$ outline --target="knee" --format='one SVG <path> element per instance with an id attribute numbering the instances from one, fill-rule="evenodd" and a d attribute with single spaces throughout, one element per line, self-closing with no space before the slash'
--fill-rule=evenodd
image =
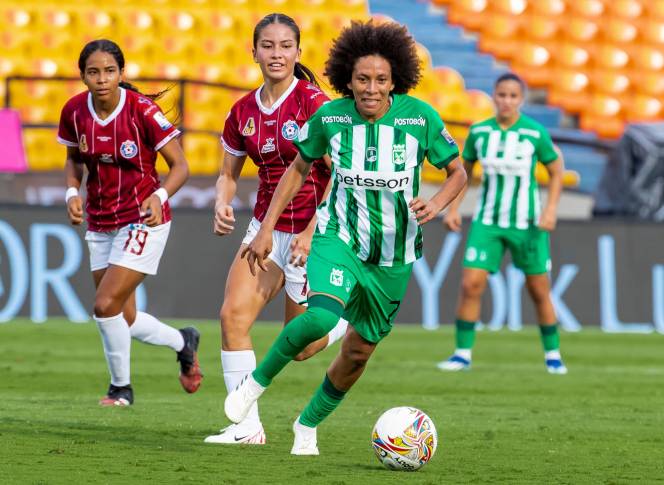
<path id="1" fill-rule="evenodd" d="M 461 290 L 463 298 L 476 298 L 481 296 L 485 288 L 485 281 L 478 278 L 464 277 L 462 281 Z"/>
<path id="2" fill-rule="evenodd" d="M 121 309 L 117 303 L 111 296 L 107 295 L 97 295 L 95 299 L 94 308 L 94 315 L 101 318 L 105 318 L 114 316 L 120 313 Z"/>
<path id="3" fill-rule="evenodd" d="M 239 338 L 247 337 L 250 325 L 245 324 L 244 313 L 238 305 L 225 301 L 221 308 L 219 316 L 221 325 L 222 338 L 225 342 L 229 342 Z"/>

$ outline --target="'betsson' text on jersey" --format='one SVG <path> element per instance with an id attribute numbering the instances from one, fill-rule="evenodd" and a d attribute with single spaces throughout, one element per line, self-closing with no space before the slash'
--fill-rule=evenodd
<path id="1" fill-rule="evenodd" d="M 353 189 L 388 190 L 394 192 L 402 191 L 408 189 L 412 180 L 412 171 L 392 172 L 368 171 L 361 171 L 349 169 L 338 168 L 334 175 L 339 187 Z"/>

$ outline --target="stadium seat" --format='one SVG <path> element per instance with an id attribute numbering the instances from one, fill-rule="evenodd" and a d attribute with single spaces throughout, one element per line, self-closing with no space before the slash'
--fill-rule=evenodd
<path id="1" fill-rule="evenodd" d="M 535 42 L 545 43 L 554 39 L 555 39 L 559 31 L 559 21 L 554 17 L 546 15 L 530 15 L 523 18 L 522 27 L 525 37 Z"/>
<path id="2" fill-rule="evenodd" d="M 588 76 L 583 72 L 577 70 L 567 69 L 556 69 L 553 74 L 555 81 L 550 87 L 548 94 L 548 103 L 562 108 L 573 113 L 579 113 L 587 104 L 590 96 L 589 91 L 590 81 Z"/>
<path id="3" fill-rule="evenodd" d="M 512 16 L 519 16 L 525 11 L 528 4 L 527 0 L 490 0 L 490 9 L 494 12 L 501 14 L 506 14 Z"/>
<path id="4" fill-rule="evenodd" d="M 664 45 L 664 20 L 646 19 L 639 25 L 639 34 L 643 42 L 655 45 Z"/>
<path id="5" fill-rule="evenodd" d="M 571 11 L 578 15 L 589 18 L 599 18 L 605 11 L 605 6 L 603 0 L 574 0 L 567 2 L 567 5 Z"/>
<path id="6" fill-rule="evenodd" d="M 65 152 L 63 146 L 57 143 L 57 133 L 55 129 L 33 129 L 31 130 L 23 130 L 23 134 L 29 168 L 36 171 L 55 170 L 62 170 L 64 166 Z"/>
<path id="7" fill-rule="evenodd" d="M 656 97 L 664 97 L 664 72 L 634 72 L 632 77 L 635 90 L 639 93 Z"/>
<path id="8" fill-rule="evenodd" d="M 189 163 L 192 174 L 199 175 L 214 175 L 219 173 L 219 169 L 221 157 L 220 143 L 218 137 L 206 134 L 186 133 L 183 137 L 182 141 L 186 157 Z"/>
<path id="9" fill-rule="evenodd" d="M 467 109 L 466 113 L 462 113 L 462 120 L 472 123 L 492 117 L 495 113 L 493 99 L 483 91 L 471 89 L 467 91 L 468 100 L 468 104 L 463 107 Z"/>
<path id="10" fill-rule="evenodd" d="M 537 14 L 551 17 L 554 16 L 560 16 L 565 12 L 566 8 L 566 4 L 564 0 L 537 0 L 535 1 L 528 2 L 528 11 Z"/>
<path id="11" fill-rule="evenodd" d="M 547 49 L 539 44 L 525 41 L 521 47 L 516 50 L 512 65 L 513 69 L 522 76 L 529 85 L 537 87 L 546 86 L 550 80 L 551 70 L 551 55 Z"/>
<path id="12" fill-rule="evenodd" d="M 606 69 L 614 69 L 614 70 L 627 68 L 630 58 L 627 52 L 620 47 L 608 44 L 602 44 L 597 47 L 594 57 L 593 58 L 595 66 Z"/>
<path id="13" fill-rule="evenodd" d="M 630 79 L 625 73 L 618 70 L 602 70 L 594 70 L 591 75 L 591 81 L 594 91 L 599 93 L 621 97 L 621 95 L 627 94 L 630 87 Z"/>
<path id="14" fill-rule="evenodd" d="M 636 45 L 632 47 L 632 54 L 631 58 L 632 62 L 632 66 L 638 70 L 653 71 L 661 71 L 664 67 L 664 47 L 657 48 L 646 45 Z"/>
<path id="15" fill-rule="evenodd" d="M 445 92 L 460 92 L 465 90 L 465 85 L 463 77 L 459 73 L 459 72 L 450 67 L 435 67 L 432 72 L 435 78 Z"/>
<path id="16" fill-rule="evenodd" d="M 643 95 L 636 95 L 631 98 L 629 103 L 626 103 L 624 107 L 625 115 L 626 119 L 630 122 L 649 122 L 661 120 L 664 115 L 662 101 L 655 97 Z"/>
<path id="17" fill-rule="evenodd" d="M 579 69 L 584 67 L 588 64 L 590 57 L 589 51 L 575 43 L 563 42 L 553 50 L 556 65 L 570 69 Z"/>
<path id="18" fill-rule="evenodd" d="M 593 95 L 591 99 L 588 109 L 583 112 L 580 117 L 580 125 L 581 129 L 596 132 L 599 136 L 609 138 L 616 138 L 621 135 L 624 128 L 624 122 L 622 116 L 622 107 L 620 101 L 614 97 L 603 95 Z"/>
<path id="19" fill-rule="evenodd" d="M 487 14 L 488 0 L 458 0 L 450 5 L 447 15 L 448 20 L 450 23 L 462 25 L 470 30 L 479 30 L 487 18 Z"/>
<path id="20" fill-rule="evenodd" d="M 647 14 L 648 18 L 660 20 L 664 20 L 664 0 L 649 0 L 645 5 L 647 10 Z"/>
<path id="21" fill-rule="evenodd" d="M 633 42 L 636 38 L 638 34 L 638 30 L 636 25 L 630 21 L 618 18 L 611 18 L 601 21 L 601 31 L 605 41 L 610 43 L 625 44 Z"/>
<path id="22" fill-rule="evenodd" d="M 606 6 L 609 14 L 620 18 L 632 20 L 641 18 L 644 12 L 644 5 L 642 1 L 638 0 L 611 0 L 606 2 Z"/>
<path id="23" fill-rule="evenodd" d="M 579 43 L 587 43 L 593 40 L 596 36 L 599 30 L 599 24 L 594 20 L 581 17 L 572 17 L 561 22 L 561 28 L 567 41 Z"/>
<path id="24" fill-rule="evenodd" d="M 511 59 L 522 40 L 519 33 L 521 24 L 520 18 L 508 15 L 494 14 L 489 20 L 480 27 L 481 33 L 478 42 L 478 46 L 480 50 L 488 52 L 501 59 Z"/>

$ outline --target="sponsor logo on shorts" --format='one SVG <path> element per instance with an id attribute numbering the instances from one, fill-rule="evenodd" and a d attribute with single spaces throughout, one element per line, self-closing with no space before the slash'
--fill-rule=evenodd
<path id="1" fill-rule="evenodd" d="M 352 124 L 352 117 L 346 113 L 345 115 L 337 115 L 321 116 L 321 120 L 323 124 L 335 123 L 339 123 Z"/>
<path id="2" fill-rule="evenodd" d="M 249 117 L 243 128 L 242 133 L 243 136 L 253 136 L 255 133 L 255 122 L 253 117 Z"/>
<path id="3" fill-rule="evenodd" d="M 133 158 L 138 153 L 138 149 L 136 143 L 131 140 L 126 140 L 121 144 L 120 149 L 122 156 L 127 159 Z"/>
<path id="4" fill-rule="evenodd" d="M 415 118 L 394 118 L 394 126 L 425 126 L 426 120 L 421 116 Z"/>
<path id="5" fill-rule="evenodd" d="M 276 149 L 274 142 L 274 138 L 266 138 L 265 144 L 261 147 L 261 153 L 269 153 L 275 151 Z"/>
<path id="6" fill-rule="evenodd" d="M 155 120 L 162 130 L 166 130 L 172 127 L 172 125 L 168 119 L 164 116 L 164 114 L 159 111 L 158 111 L 153 115 L 153 119 Z"/>
<path id="7" fill-rule="evenodd" d="M 283 138 L 287 140 L 293 140 L 297 137 L 299 132 L 299 128 L 297 124 L 294 120 L 287 120 L 282 126 L 281 133 Z"/>
<path id="8" fill-rule="evenodd" d="M 333 268 L 330 275 L 330 283 L 335 286 L 339 287 L 343 287 L 344 277 L 343 270 L 339 269 Z"/>
<path id="9" fill-rule="evenodd" d="M 472 247 L 468 247 L 466 251 L 465 257 L 467 261 L 472 262 L 476 260 L 478 256 L 476 248 Z"/>

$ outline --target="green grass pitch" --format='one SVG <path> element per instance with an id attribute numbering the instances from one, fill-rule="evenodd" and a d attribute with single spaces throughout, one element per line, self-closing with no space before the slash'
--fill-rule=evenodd
<path id="1" fill-rule="evenodd" d="M 451 327 L 431 333 L 414 326 L 398 326 L 378 348 L 365 373 L 340 407 L 318 429 L 320 457 L 293 457 L 289 453 L 292 442 L 291 424 L 320 382 L 338 347 L 327 351 L 304 363 L 292 363 L 259 402 L 269 444 L 262 447 L 204 445 L 203 438 L 227 424 L 223 414 L 224 387 L 220 369 L 218 324 L 199 323 L 202 335 L 201 362 L 206 377 L 198 394 L 186 395 L 179 387 L 174 352 L 133 342 L 132 371 L 136 400 L 133 408 L 100 408 L 97 403 L 109 383 L 98 332 L 93 324 L 77 325 L 54 319 L 40 326 L 19 320 L 0 326 L 0 482 L 4 484 L 164 483 L 285 484 L 460 483 L 615 484 L 664 482 L 664 337 L 660 335 L 607 335 L 594 330 L 562 335 L 562 350 L 571 374 L 564 376 L 546 375 L 538 336 L 533 328 L 518 332 L 479 332 L 472 372 L 443 375 L 434 365 L 454 348 Z M 414 474 L 389 472 L 377 462 L 370 445 L 370 432 L 378 416 L 387 408 L 406 404 L 421 408 L 433 418 L 439 433 L 439 447 L 430 464 Z M 277 325 L 259 324 L 252 331 L 259 359 L 279 330 Z"/>

